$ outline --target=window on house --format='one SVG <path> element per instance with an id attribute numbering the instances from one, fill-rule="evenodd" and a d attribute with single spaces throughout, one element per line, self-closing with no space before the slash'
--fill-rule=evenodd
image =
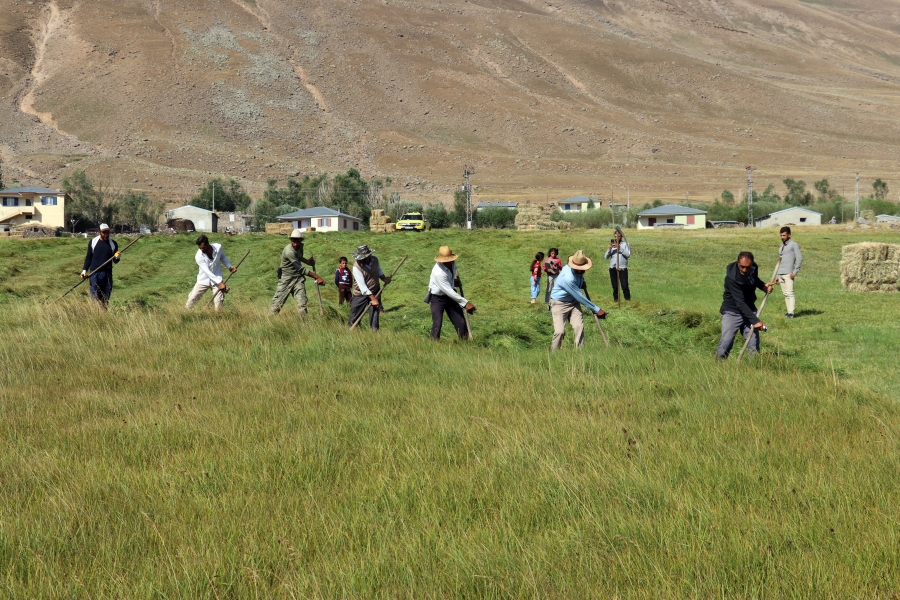
<path id="1" fill-rule="evenodd" d="M 4 197 L 2 203 L 3 206 L 14 207 L 19 205 L 19 199 L 17 198 L 12 198 Z"/>
<path id="2" fill-rule="evenodd" d="M 359 222 L 354 222 L 353 225 L 353 229 L 358 231 L 360 227 L 358 226 L 360 225 Z"/>
<path id="3" fill-rule="evenodd" d="M 41 198 L 41 204 L 47 206 L 54 206 L 58 205 L 58 201 L 57 197 L 51 196 L 45 196 Z"/>
<path id="4" fill-rule="evenodd" d="M 672 224 L 674 223 L 674 218 L 667 218 L 665 223 Z"/>
<path id="5" fill-rule="evenodd" d="M 687 218 L 687 224 L 691 225 L 695 224 L 695 215 L 688 215 Z"/>
<path id="6" fill-rule="evenodd" d="M 28 199 L 26 199 L 25 202 L 25 206 L 32 206 L 32 200 Z"/>
<path id="7" fill-rule="evenodd" d="M 347 221 L 345 218 L 343 221 L 343 226 L 345 230 L 347 227 Z"/>
<path id="8" fill-rule="evenodd" d="M 571 205 L 569 204 L 565 204 L 564 206 L 564 210 L 568 211 L 571 210 Z"/>
<path id="9" fill-rule="evenodd" d="M 807 218 L 804 217 L 799 219 L 801 223 L 806 222 Z"/>

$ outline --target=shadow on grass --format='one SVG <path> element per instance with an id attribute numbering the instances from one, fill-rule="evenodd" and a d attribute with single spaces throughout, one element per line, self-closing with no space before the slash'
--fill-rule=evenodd
<path id="1" fill-rule="evenodd" d="M 795 318 L 803 316 L 815 316 L 825 314 L 824 311 L 816 309 L 806 309 L 798 311 L 794 314 Z"/>

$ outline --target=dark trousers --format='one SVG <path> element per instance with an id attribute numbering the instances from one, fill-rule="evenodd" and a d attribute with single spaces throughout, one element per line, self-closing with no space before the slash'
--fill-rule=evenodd
<path id="1" fill-rule="evenodd" d="M 348 326 L 352 326 L 361 315 L 369 308 L 369 322 L 371 330 L 379 330 L 379 323 L 380 307 L 370 306 L 370 300 L 369 296 L 353 296 L 350 303 L 350 310 Z"/>
<path id="2" fill-rule="evenodd" d="M 617 302 L 619 293 L 618 286 L 620 280 L 624 298 L 626 301 L 630 300 L 630 290 L 628 280 L 628 272 L 627 268 L 619 270 L 610 267 L 609 271 L 613 292 L 613 300 Z M 617 270 L 618 272 L 618 278 L 617 275 Z"/>
<path id="3" fill-rule="evenodd" d="M 462 308 L 454 301 L 446 296 L 442 295 L 432 294 L 430 304 L 432 316 L 432 321 L 431 338 L 435 340 L 440 339 L 443 320 L 443 314 L 446 312 L 458 334 L 461 339 L 468 338 L 468 333 Z"/>
<path id="4" fill-rule="evenodd" d="M 346 301 L 348 304 L 351 303 L 352 297 L 352 289 L 350 286 L 338 284 L 338 289 L 339 305 L 344 303 Z"/>
<path id="5" fill-rule="evenodd" d="M 93 299 L 101 303 L 104 307 L 108 304 L 111 293 L 112 285 L 112 272 L 100 271 L 90 276 L 90 294 Z"/>

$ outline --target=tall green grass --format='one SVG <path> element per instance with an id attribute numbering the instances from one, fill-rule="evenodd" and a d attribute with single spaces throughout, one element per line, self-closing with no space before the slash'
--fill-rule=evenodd
<path id="1" fill-rule="evenodd" d="M 596 244 L 586 235 L 462 234 L 372 237 L 386 267 L 406 253 L 411 257 L 387 292 L 382 332 L 346 331 L 342 310 L 329 300 L 325 317 L 298 318 L 290 306 L 277 317 L 266 316 L 276 257 L 285 240 L 251 236 L 224 242 L 232 257 L 253 250 L 223 313 L 180 308 L 195 275 L 191 239 L 143 239 L 117 268 L 112 310 L 104 314 L 79 295 L 48 308 L 38 300 L 56 296 L 55 274 L 78 266 L 83 243 L 1 243 L 0 395 L 0 596 L 112 598 L 379 597 L 886 597 L 900 593 L 898 531 L 900 411 L 893 391 L 897 375 L 885 372 L 881 383 L 868 376 L 892 358 L 862 355 L 882 353 L 896 331 L 871 319 L 889 313 L 893 295 L 845 294 L 834 287 L 834 251 L 848 238 L 830 233 L 801 239 L 808 261 L 797 286 L 801 310 L 811 311 L 792 322 L 772 320 L 763 355 L 741 364 L 713 362 L 722 269 L 737 247 L 760 251 L 774 244 L 759 235 L 629 236 L 637 254 L 631 265 L 635 305 L 612 313 L 606 326 L 614 345 L 606 350 L 589 320 L 585 350 L 550 354 L 547 310 L 530 304 L 524 275 L 530 255 L 552 243 L 568 251 Z M 460 253 L 460 274 L 480 312 L 473 319 L 478 344 L 427 340 L 428 308 L 420 300 L 437 245 L 444 242 Z M 308 242 L 322 264 L 357 239 L 321 236 Z M 594 297 L 607 296 L 600 259 L 588 280 Z M 872 327 L 880 336 L 851 338 Z"/>

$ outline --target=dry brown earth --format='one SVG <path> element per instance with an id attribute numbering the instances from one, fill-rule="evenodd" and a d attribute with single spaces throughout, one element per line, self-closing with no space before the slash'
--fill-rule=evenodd
<path id="1" fill-rule="evenodd" d="M 556 199 L 580 192 L 625 200 L 626 186 L 635 202 L 653 198 L 709 200 L 724 188 L 743 189 L 746 165 L 755 165 L 757 186 L 798 175 L 809 183 L 824 176 L 849 194 L 854 172 L 860 171 L 865 187 L 876 177 L 887 178 L 900 193 L 897 164 L 900 105 L 900 7 L 890 0 L 664 0 L 345 0 L 341 1 L 285 0 L 1 0 L 0 5 L 0 148 L 6 180 L 57 186 L 63 175 L 80 165 L 117 186 L 143 189 L 172 202 L 188 197 L 210 175 L 238 176 L 257 195 L 268 178 L 357 167 L 366 176 L 391 176 L 406 198 L 445 198 L 462 180 L 463 164 L 475 165 L 480 199 Z"/>

